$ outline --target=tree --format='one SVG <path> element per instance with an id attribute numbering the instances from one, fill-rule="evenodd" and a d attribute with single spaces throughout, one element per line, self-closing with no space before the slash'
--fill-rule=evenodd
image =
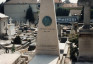
<path id="1" fill-rule="evenodd" d="M 4 13 L 4 4 L 9 1 L 11 0 L 5 0 L 7 1 L 3 3 L 3 1 L 0 5 L 0 13 Z"/>
<path id="2" fill-rule="evenodd" d="M 4 3 L 1 3 L 0 6 L 0 13 L 4 13 Z"/>
<path id="3" fill-rule="evenodd" d="M 21 40 L 20 36 L 15 36 L 17 37 L 13 40 L 13 44 L 21 44 L 22 43 Z"/>
<path id="4" fill-rule="evenodd" d="M 70 11 L 71 10 L 67 9 L 59 7 L 59 8 L 56 9 L 56 16 L 68 16 Z"/>
<path id="5" fill-rule="evenodd" d="M 28 10 L 27 8 L 26 16 L 26 20 L 29 20 L 30 23 L 34 24 L 35 20 L 33 12 L 31 6 L 29 6 Z"/>
<path id="6" fill-rule="evenodd" d="M 91 13 L 90 11 L 91 15 L 90 18 L 93 19 L 93 7 L 91 7 Z"/>
<path id="7" fill-rule="evenodd" d="M 6 0 L 6 2 L 10 1 L 11 0 Z"/>
<path id="8" fill-rule="evenodd" d="M 70 59 L 75 62 L 77 61 L 78 53 L 79 55 L 78 48 L 78 35 L 76 34 L 72 35 L 70 35 L 69 40 L 71 42 L 70 47 Z"/>

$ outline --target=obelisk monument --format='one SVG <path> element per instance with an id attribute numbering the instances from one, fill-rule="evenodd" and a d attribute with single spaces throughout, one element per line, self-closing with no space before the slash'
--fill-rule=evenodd
<path id="1" fill-rule="evenodd" d="M 82 29 L 79 30 L 79 56 L 78 61 L 83 62 L 93 62 L 93 29 L 90 24 L 90 9 L 93 3 L 93 0 L 78 0 L 78 4 L 84 6 L 84 27 L 83 25 Z"/>
<path id="2" fill-rule="evenodd" d="M 54 0 L 41 0 L 40 7 L 39 21 L 38 28 L 37 40 L 36 51 L 37 54 L 54 55 L 59 55 L 59 46 L 57 32 L 57 25 L 56 20 L 55 7 Z"/>

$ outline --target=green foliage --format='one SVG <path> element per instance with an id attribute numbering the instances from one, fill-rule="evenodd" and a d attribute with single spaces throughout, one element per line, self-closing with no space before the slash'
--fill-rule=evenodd
<path id="1" fill-rule="evenodd" d="M 13 44 L 21 44 L 22 43 L 21 40 L 20 36 L 15 36 L 17 37 L 13 40 Z"/>
<path id="2" fill-rule="evenodd" d="M 71 10 L 67 9 L 59 7 L 59 8 L 56 9 L 56 16 L 68 16 L 70 11 Z"/>
<path id="3" fill-rule="evenodd" d="M 79 55 L 78 48 L 78 35 L 77 34 L 75 35 L 70 35 L 69 40 L 71 42 L 70 47 L 70 59 L 75 62 L 76 60 L 77 62 L 78 53 Z"/>
<path id="4" fill-rule="evenodd" d="M 77 34 L 75 35 L 71 35 L 69 36 L 73 36 L 69 38 L 69 41 L 73 43 L 75 43 L 75 44 L 78 48 L 78 35 Z"/>
<path id="5" fill-rule="evenodd" d="M 70 49 L 70 59 L 74 62 L 78 61 L 77 60 L 77 52 L 78 54 L 77 50 L 78 51 L 77 47 L 72 48 L 74 47 L 70 47 L 71 51 Z"/>
<path id="6" fill-rule="evenodd" d="M 27 8 L 26 16 L 26 20 L 30 20 L 28 21 L 33 24 L 35 21 L 34 15 L 32 9 L 30 5 L 28 9 Z"/>
<path id="7" fill-rule="evenodd" d="M 12 53 L 16 52 L 15 51 L 15 46 L 14 43 L 11 49 Z"/>

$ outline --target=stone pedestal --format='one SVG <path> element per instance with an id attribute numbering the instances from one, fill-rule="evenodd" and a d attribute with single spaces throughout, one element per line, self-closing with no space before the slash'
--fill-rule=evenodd
<path id="1" fill-rule="evenodd" d="M 88 29 L 86 30 L 82 29 L 81 31 L 80 29 L 79 36 L 79 56 L 78 61 L 81 62 L 93 62 L 93 29 Z"/>
<path id="2" fill-rule="evenodd" d="M 78 0 L 79 5 L 83 5 L 84 7 L 84 25 L 80 31 L 79 32 L 79 56 L 78 61 L 81 62 L 93 62 L 93 29 L 90 25 L 90 7 L 92 6 L 93 2 L 92 0 Z"/>
<path id="3" fill-rule="evenodd" d="M 56 15 L 55 17 L 56 14 L 55 13 L 54 0 L 41 0 L 40 7 L 40 11 L 39 20 L 38 29 L 37 40 L 36 53 L 39 54 L 51 55 L 55 55 L 59 56 L 59 46 L 57 32 Z"/>

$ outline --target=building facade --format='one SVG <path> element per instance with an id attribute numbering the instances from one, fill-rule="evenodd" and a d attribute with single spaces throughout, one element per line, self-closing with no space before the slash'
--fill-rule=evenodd
<path id="1" fill-rule="evenodd" d="M 4 13 L 11 17 L 13 20 L 14 21 L 18 21 L 25 22 L 26 20 L 26 12 L 29 7 L 30 5 L 34 14 L 35 19 L 37 20 L 38 16 L 37 18 L 38 14 L 37 16 L 38 12 L 37 5 L 37 0 L 11 0 L 5 4 L 4 7 Z"/>
<path id="2" fill-rule="evenodd" d="M 0 13 L 0 36 L 1 36 L 6 33 L 8 20 L 8 16 L 4 15 L 5 14 Z"/>
<path id="3" fill-rule="evenodd" d="M 57 7 L 62 7 L 62 3 L 63 5 L 62 0 L 54 0 L 55 2 L 55 9 L 59 8 Z"/>

